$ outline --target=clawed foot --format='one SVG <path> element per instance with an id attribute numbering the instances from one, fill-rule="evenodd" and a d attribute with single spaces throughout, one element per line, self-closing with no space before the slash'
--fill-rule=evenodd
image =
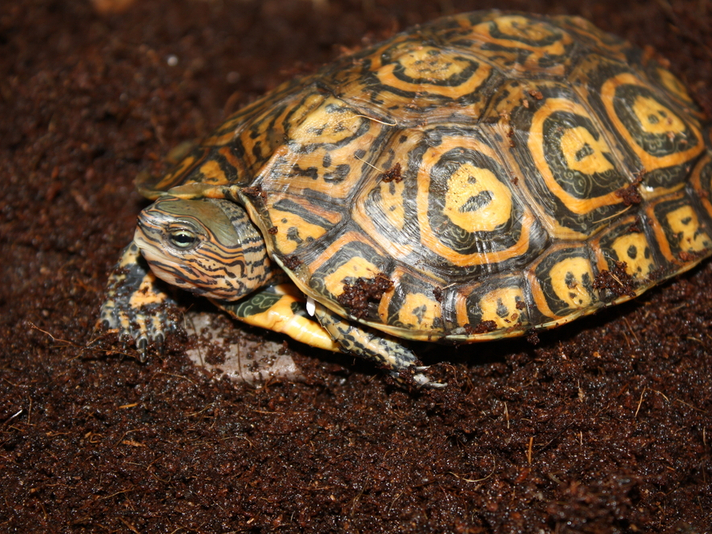
<path id="1" fill-rule="evenodd" d="M 161 349 L 167 335 L 176 330 L 176 321 L 169 318 L 169 310 L 175 303 L 161 288 L 161 282 L 157 280 L 141 256 L 136 246 L 132 243 L 125 250 L 119 263 L 110 276 L 107 291 L 107 298 L 101 309 L 99 325 L 108 331 L 117 333 L 121 342 L 128 344 L 134 343 L 140 353 L 140 361 L 145 361 L 148 348 L 152 346 Z"/>
<path id="2" fill-rule="evenodd" d="M 105 330 L 117 334 L 120 342 L 126 345 L 135 345 L 140 354 L 140 358 L 142 362 L 146 361 L 148 349 L 152 347 L 162 350 L 166 337 L 176 329 L 174 324 L 171 324 L 165 311 L 166 305 L 145 305 L 138 308 L 123 308 L 115 306 L 115 301 L 107 300 L 102 307 L 99 326 Z"/>

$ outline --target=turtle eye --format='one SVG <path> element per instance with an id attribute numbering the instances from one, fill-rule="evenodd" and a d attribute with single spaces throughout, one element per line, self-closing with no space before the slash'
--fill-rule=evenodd
<path id="1" fill-rule="evenodd" d="M 172 244 L 176 247 L 180 249 L 188 249 L 193 247 L 197 244 L 199 240 L 196 234 L 190 230 L 184 229 L 178 229 L 173 231 L 169 235 L 169 239 Z"/>

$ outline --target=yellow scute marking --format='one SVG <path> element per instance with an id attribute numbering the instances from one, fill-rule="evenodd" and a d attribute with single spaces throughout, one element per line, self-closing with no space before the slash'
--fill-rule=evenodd
<path id="1" fill-rule="evenodd" d="M 303 122 L 291 132 L 290 138 L 303 145 L 330 143 L 337 143 L 354 135 L 360 127 L 363 117 L 355 113 L 352 109 L 345 107 L 344 103 L 334 98 L 330 98 L 304 118 Z"/>
<path id="2" fill-rule="evenodd" d="M 364 259 L 359 257 L 354 257 L 349 260 L 332 273 L 324 278 L 325 285 L 328 291 L 337 297 L 343 293 L 344 280 L 350 277 L 355 279 L 361 277 L 370 279 L 375 277 L 380 271 L 376 266 Z"/>
<path id="3" fill-rule="evenodd" d="M 292 213 L 277 210 L 273 208 L 273 211 L 271 215 L 273 224 L 277 227 L 277 232 L 274 237 L 276 247 L 281 253 L 286 255 L 291 254 L 297 249 L 321 237 L 327 231 L 323 227 L 309 223 L 297 215 Z"/>
<path id="4" fill-rule="evenodd" d="M 683 206 L 667 214 L 667 222 L 671 230 L 679 236 L 679 245 L 681 249 L 687 252 L 698 252 L 709 248 L 712 244 L 708 235 L 700 227 L 698 219 L 694 211 L 691 206 Z"/>
<path id="5" fill-rule="evenodd" d="M 209 160 L 202 165 L 201 164 L 200 170 L 205 176 L 207 182 L 214 183 L 227 183 L 228 181 L 224 173 L 217 162 L 214 160 Z"/>
<path id="6" fill-rule="evenodd" d="M 535 41 L 540 41 L 551 36 L 551 30 L 546 26 L 535 22 L 526 17 L 516 15 L 500 17 L 496 19 L 496 23 L 500 32 L 512 37 L 518 38 L 523 37 Z"/>
<path id="7" fill-rule="evenodd" d="M 584 277 L 587 277 L 590 284 L 594 279 L 591 266 L 588 260 L 580 258 L 568 258 L 559 262 L 552 267 L 549 273 L 552 283 L 553 290 L 558 298 L 566 303 L 572 308 L 587 308 L 593 304 L 593 297 L 586 288 L 584 282 Z"/>
<path id="8" fill-rule="evenodd" d="M 648 246 L 647 240 L 642 233 L 630 233 L 617 238 L 612 244 L 612 248 L 616 253 L 620 261 L 626 262 L 626 270 L 628 274 L 636 278 L 646 277 L 654 268 L 654 263 L 650 254 L 648 258 L 645 258 L 645 251 Z M 628 252 L 632 248 L 636 251 L 635 258 L 631 257 Z"/>
<path id="9" fill-rule="evenodd" d="M 692 100 L 689 95 L 686 88 L 678 78 L 673 75 L 670 71 L 658 67 L 657 72 L 663 85 L 671 92 L 687 102 L 691 102 Z"/>
<path id="10" fill-rule="evenodd" d="M 677 115 L 654 99 L 647 97 L 637 96 L 633 104 L 632 109 L 635 115 L 644 131 L 654 134 L 681 133 L 685 131 L 686 125 Z"/>
<path id="11" fill-rule="evenodd" d="M 453 173 L 448 182 L 448 189 L 445 198 L 444 214 L 448 216 L 453 223 L 469 232 L 485 231 L 490 232 L 507 222 L 511 216 L 512 202 L 511 193 L 508 187 L 501 183 L 491 170 L 475 167 L 469 164 L 463 164 Z M 472 206 L 467 202 L 476 199 L 483 199 L 481 207 Z M 489 200 L 485 202 L 488 194 Z"/>
<path id="12" fill-rule="evenodd" d="M 399 62 L 404 68 L 404 74 L 408 77 L 414 79 L 420 79 L 424 78 L 433 82 L 446 80 L 452 76 L 465 70 L 470 66 L 470 62 L 455 57 L 451 55 L 444 55 L 441 50 L 433 47 L 423 46 L 418 46 L 417 48 L 407 49 L 407 52 L 397 58 Z"/>
<path id="13" fill-rule="evenodd" d="M 506 288 L 500 288 L 490 292 L 485 295 L 480 299 L 479 305 L 482 312 L 481 321 L 493 321 L 497 324 L 497 328 L 507 328 L 519 324 L 521 316 L 524 310 L 521 311 L 516 308 L 518 302 L 524 302 L 524 296 L 521 288 L 511 287 Z M 501 313 L 506 310 L 506 314 Z"/>
<path id="14" fill-rule="evenodd" d="M 409 293 L 406 297 L 398 313 L 398 318 L 401 323 L 410 327 L 421 329 L 432 329 L 434 325 L 435 320 L 441 316 L 440 309 L 440 304 L 421 293 Z"/>
<path id="15" fill-rule="evenodd" d="M 589 175 L 596 173 L 602 173 L 614 168 L 610 161 L 603 155 L 610 153 L 608 146 L 603 139 L 596 140 L 591 133 L 585 128 L 581 126 L 569 129 L 561 136 L 560 146 L 568 168 Z"/>
<path id="16" fill-rule="evenodd" d="M 399 230 L 403 230 L 405 219 L 405 211 L 403 203 L 403 197 L 405 185 L 404 182 L 395 183 L 395 182 L 386 183 L 382 182 L 379 184 L 381 201 L 380 206 L 388 222 L 394 227 Z"/>

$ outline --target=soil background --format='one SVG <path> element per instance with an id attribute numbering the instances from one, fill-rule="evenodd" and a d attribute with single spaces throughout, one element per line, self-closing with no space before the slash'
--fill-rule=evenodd
<path id="1" fill-rule="evenodd" d="M 165 350 L 141 364 L 135 350 L 94 329 L 108 273 L 131 236 L 137 214 L 147 204 L 132 188 L 138 171 L 160 172 L 172 146 L 204 136 L 227 115 L 283 81 L 410 26 L 445 14 L 491 7 L 582 15 L 606 30 L 663 55 L 708 113 L 712 108 L 712 4 L 707 1 L 616 1 L 216 0 L 138 0 L 117 14 L 106 1 L 2 0 L 0 7 L 0 532 L 406 532 L 507 533 L 712 532 L 712 309 L 711 261 L 631 302 L 540 336 L 538 346 L 519 339 L 461 348 L 434 347 L 422 353 L 449 385 L 445 390 L 406 391 L 390 382 L 380 371 L 351 357 L 324 353 L 214 316 L 238 337 L 281 343 L 302 370 L 301 381 L 270 381 L 261 388 L 234 383 L 193 365 L 184 349 L 195 341 L 183 333 L 170 338 Z"/>

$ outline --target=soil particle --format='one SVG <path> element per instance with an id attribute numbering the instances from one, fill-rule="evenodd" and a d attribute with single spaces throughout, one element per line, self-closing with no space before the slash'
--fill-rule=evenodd
<path id="1" fill-rule="evenodd" d="M 368 316 L 370 303 L 378 303 L 384 294 L 393 289 L 393 283 L 384 273 L 378 273 L 374 278 L 370 279 L 360 277 L 353 281 L 353 283 L 345 282 L 343 286 L 343 291 L 337 298 L 338 302 L 356 318 L 364 318 Z"/>
<path id="2" fill-rule="evenodd" d="M 255 185 L 257 186 L 246 187 L 241 190 L 246 195 L 253 198 L 259 198 L 264 201 L 267 197 L 266 193 L 259 185 Z"/>
<path id="3" fill-rule="evenodd" d="M 388 183 L 394 181 L 397 183 L 401 182 L 403 178 L 401 174 L 402 171 L 400 163 L 395 163 L 394 166 L 380 176 L 381 181 Z"/>
<path id="4" fill-rule="evenodd" d="M 226 106 L 242 107 L 287 79 L 292 68 L 309 71 L 337 57 L 341 47 L 355 49 L 447 12 L 493 7 L 584 16 L 598 26 L 663 54 L 706 112 L 712 111 L 712 15 L 704 2 L 538 0 L 418 2 L 413 0 L 353 1 L 248 0 L 237 2 L 156 1 L 131 3 L 122 13 L 100 14 L 84 0 L 0 1 L 0 254 L 0 522 L 2 532 L 248 532 L 315 533 L 344 532 L 631 533 L 708 532 L 712 521 L 712 305 L 712 262 L 708 262 L 636 299 L 552 331 L 539 331 L 536 348 L 520 338 L 457 348 L 413 344 L 447 389 L 406 391 L 392 385 L 370 364 L 288 342 L 301 381 L 268 382 L 261 388 L 232 382 L 195 365 L 186 352 L 202 347 L 189 335 L 174 335 L 142 365 L 136 350 L 94 330 L 108 274 L 132 236 L 137 215 L 146 203 L 134 190 L 133 179 L 142 169 L 159 176 L 171 147 L 203 137 L 224 118 Z M 274 341 L 277 347 L 285 338 L 225 321 L 224 335 Z"/>
<path id="5" fill-rule="evenodd" d="M 621 296 L 626 295 L 631 297 L 635 297 L 635 291 L 639 284 L 627 271 L 627 264 L 624 262 L 613 262 L 612 268 L 605 270 L 601 270 L 596 276 L 593 283 L 593 288 L 599 291 L 605 291 L 604 300 L 607 302 Z"/>
<path id="6" fill-rule="evenodd" d="M 302 264 L 302 260 L 295 255 L 292 255 L 284 257 L 284 267 L 290 270 L 294 270 Z"/>
<path id="7" fill-rule="evenodd" d="M 616 196 L 622 199 L 624 205 L 629 206 L 639 204 L 641 203 L 643 199 L 641 195 L 638 187 L 643 179 L 641 174 L 631 185 L 624 188 L 622 188 L 616 191 Z"/>
<path id="8" fill-rule="evenodd" d="M 487 320 L 479 323 L 474 327 L 469 324 L 465 325 L 465 330 L 468 335 L 483 334 L 491 332 L 497 329 L 497 323 L 491 320 Z"/>

